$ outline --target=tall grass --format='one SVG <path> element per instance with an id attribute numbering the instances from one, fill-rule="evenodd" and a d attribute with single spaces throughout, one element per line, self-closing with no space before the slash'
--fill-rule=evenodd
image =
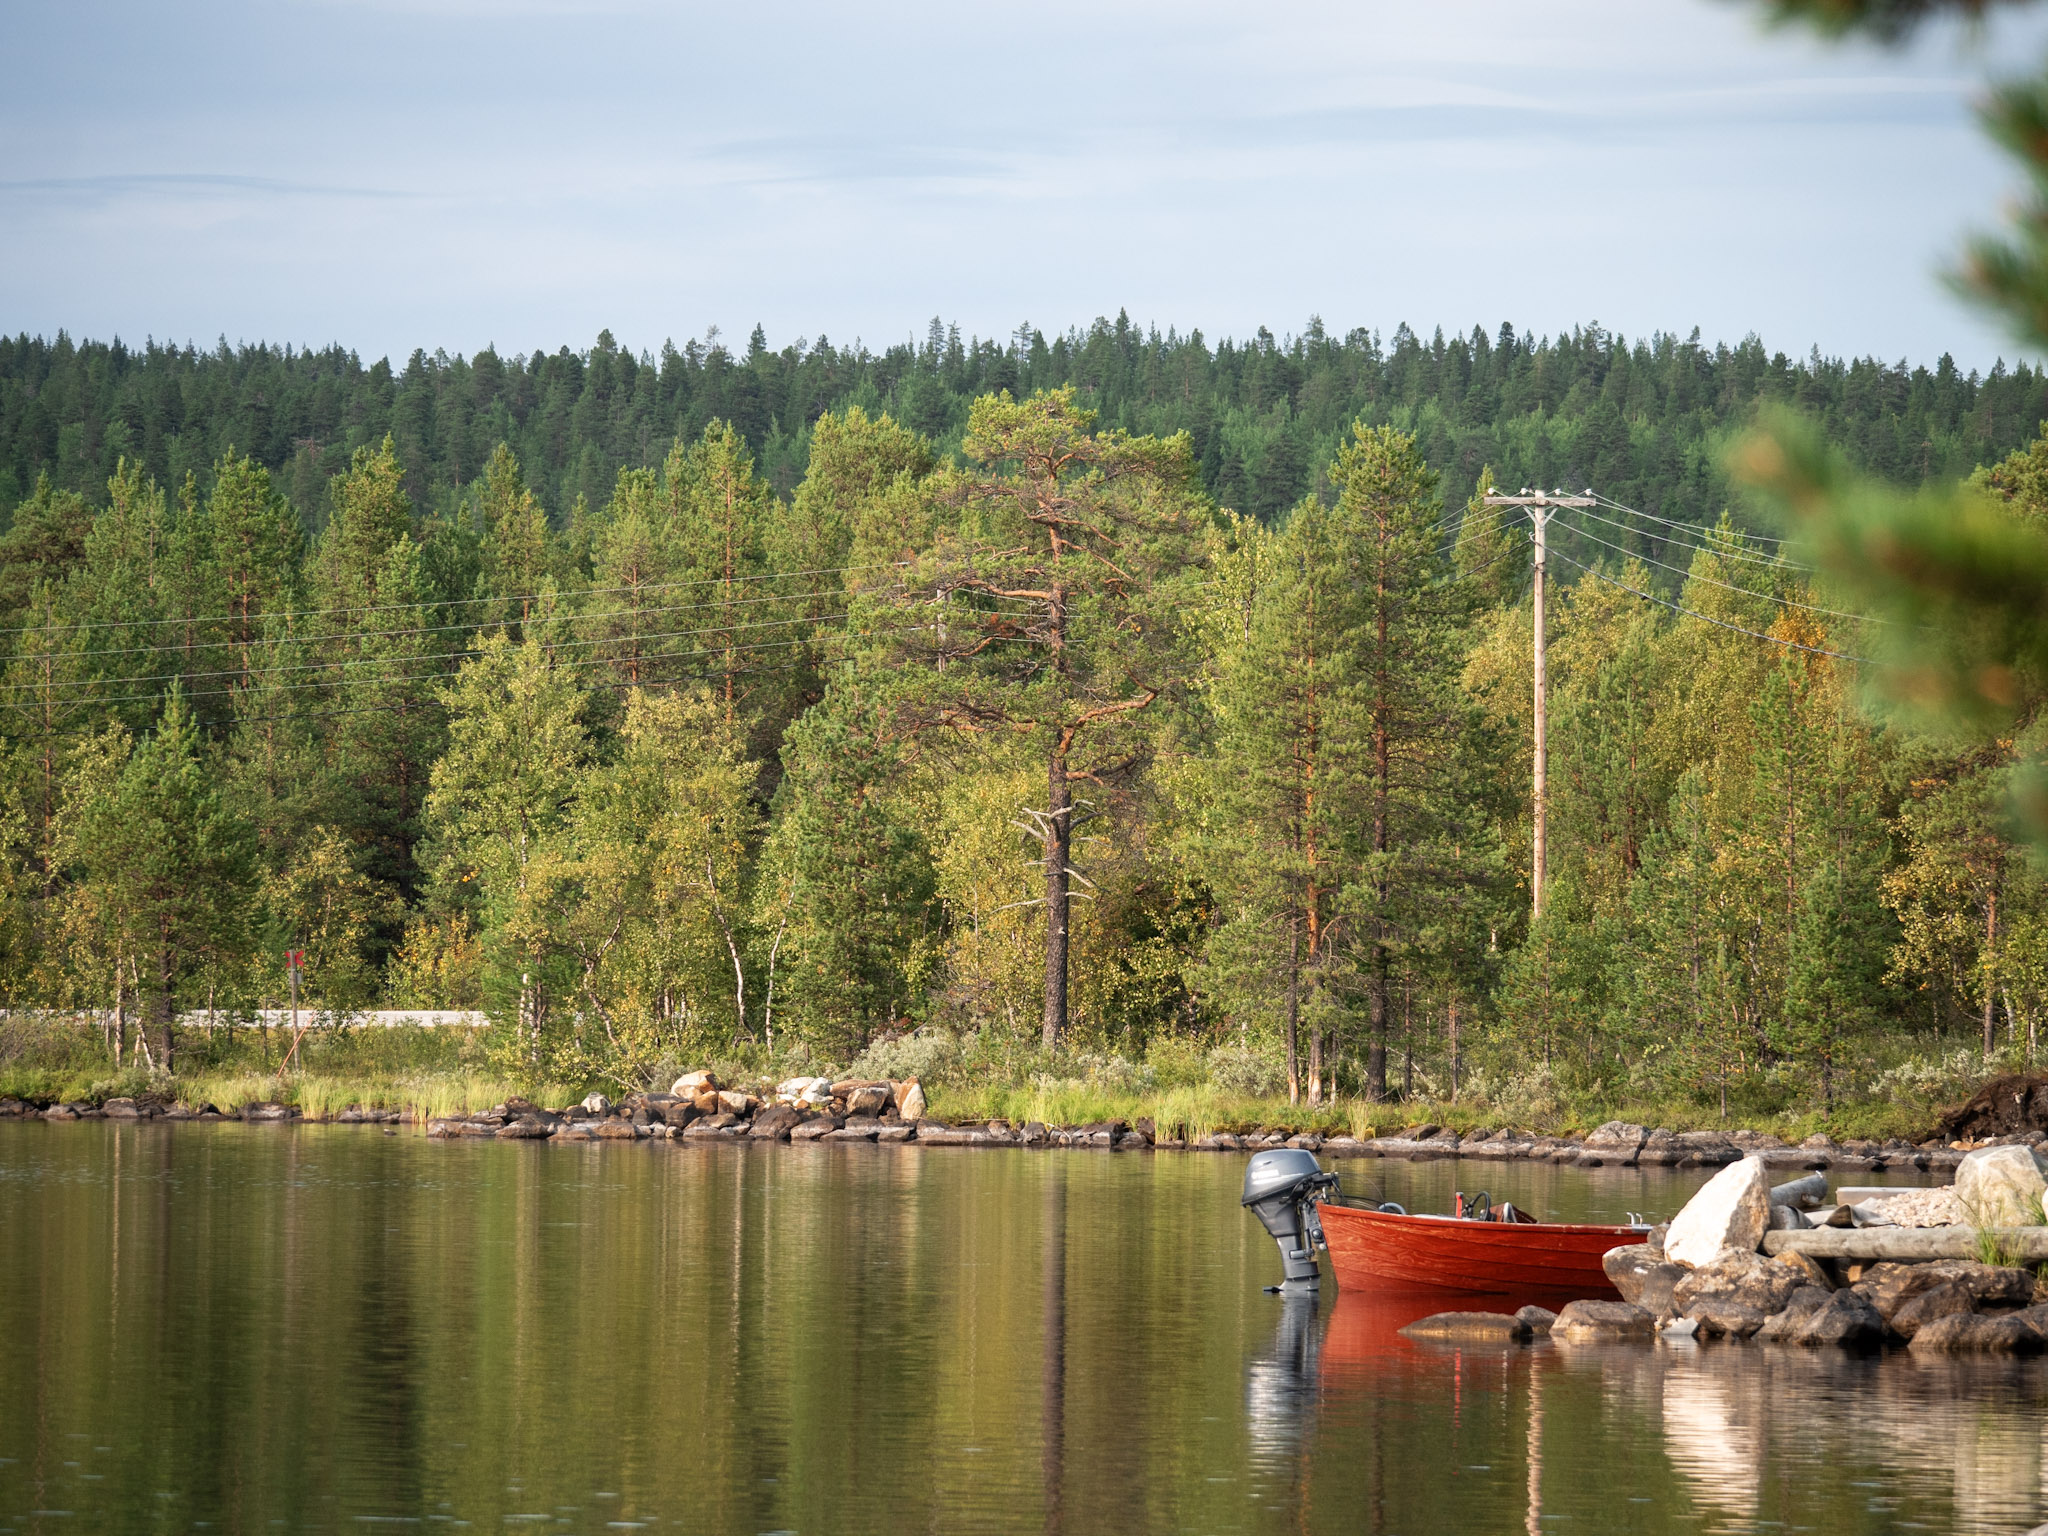
<path id="1" fill-rule="evenodd" d="M 351 1107 L 398 1109 L 419 1118 L 439 1118 L 486 1110 L 522 1093 L 519 1085 L 500 1075 L 468 1072 L 430 1072 L 378 1078 L 310 1073 L 288 1075 L 281 1080 L 274 1074 L 246 1073 L 206 1075 L 180 1080 L 180 1097 L 190 1104 L 209 1102 L 227 1111 L 255 1101 L 294 1104 L 306 1118 L 330 1118 Z M 574 1102 L 581 1094 L 562 1084 L 543 1084 L 533 1097 L 552 1107 Z"/>

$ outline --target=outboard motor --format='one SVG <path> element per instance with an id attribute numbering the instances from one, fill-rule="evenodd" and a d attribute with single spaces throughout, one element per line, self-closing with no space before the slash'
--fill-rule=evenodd
<path id="1" fill-rule="evenodd" d="M 1338 1174 L 1322 1170 L 1313 1154 L 1302 1148 L 1281 1148 L 1255 1153 L 1246 1166 L 1241 1203 L 1252 1211 L 1279 1246 L 1283 1260 L 1283 1294 L 1319 1289 L 1319 1270 L 1313 1253 L 1321 1235 L 1311 1205 L 1318 1192 L 1337 1186 Z"/>

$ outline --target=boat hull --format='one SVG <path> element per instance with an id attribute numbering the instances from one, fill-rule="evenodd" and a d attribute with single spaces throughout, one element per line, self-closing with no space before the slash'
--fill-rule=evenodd
<path id="1" fill-rule="evenodd" d="M 1611 1249 L 1643 1240 L 1641 1231 L 1626 1226 L 1495 1222 L 1394 1214 L 1356 1207 L 1318 1203 L 1317 1208 L 1334 1275 L 1341 1290 L 1371 1292 L 1420 1291 L 1547 1302 L 1618 1297 L 1602 1266 L 1602 1256 Z"/>

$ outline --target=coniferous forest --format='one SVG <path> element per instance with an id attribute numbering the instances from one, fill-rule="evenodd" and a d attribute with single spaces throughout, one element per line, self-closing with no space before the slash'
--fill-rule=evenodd
<path id="1" fill-rule="evenodd" d="M 1670 336 L 1304 333 L 1234 342 L 1138 331 L 1122 317 L 1081 331 L 968 341 L 935 321 L 922 345 L 667 346 L 376 362 L 344 352 L 0 340 L 0 987 L 12 1021 L 0 1072 L 33 1069 L 26 1019 L 85 1018 L 107 1064 L 166 1072 L 220 1047 L 176 1021 L 278 1006 L 293 948 L 313 1007 L 487 1008 L 487 1054 L 522 1082 L 638 1084 L 691 1059 L 837 1065 L 892 1046 L 957 1075 L 1478 1104 L 1521 1115 L 1657 1105 L 1669 1116 L 1846 1115 L 1945 1091 L 1996 1058 L 2033 1059 L 2048 995 L 2048 887 L 2006 818 L 2011 780 L 2038 754 L 2031 710 L 2009 739 L 1946 738 L 1884 712 L 1866 685 L 1879 620 L 1832 593 L 1729 482 L 1726 450 L 1768 408 L 1803 412 L 1860 471 L 1903 487 L 1972 481 L 2003 516 L 2048 517 L 2048 377 L 1785 355 Z M 1548 837 L 1545 911 L 1531 920 L 1532 630 L 1527 516 L 1483 501 L 1489 487 L 1597 492 L 1550 523 Z"/>

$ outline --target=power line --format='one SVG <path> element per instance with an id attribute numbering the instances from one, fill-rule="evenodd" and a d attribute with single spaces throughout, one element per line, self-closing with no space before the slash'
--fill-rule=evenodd
<path id="1" fill-rule="evenodd" d="M 1615 579 L 1592 567 L 1553 551 L 1556 557 L 1597 579 L 1647 601 L 1656 603 L 1688 617 L 1785 648 L 1830 658 L 1866 664 L 1874 664 L 1870 659 L 1787 640 L 1712 617 L 1652 593 L 1646 592 Z"/>
<path id="2" fill-rule="evenodd" d="M 0 692 L 40 690 L 51 687 L 91 687 L 106 682 L 132 686 L 150 682 L 237 677 L 260 673 L 266 677 L 288 672 L 330 670 L 359 666 L 404 665 L 412 661 L 448 660 L 478 654 L 478 647 L 472 646 L 413 658 L 360 656 L 326 661 L 268 664 L 199 671 L 180 671 L 163 674 L 76 679 L 49 683 L 34 681 L 0 683 Z M 568 637 L 550 644 L 586 646 L 623 645 L 637 641 L 835 622 L 852 616 L 848 613 L 831 613 L 689 629 L 656 630 L 643 633 Z M 528 625 L 570 622 L 590 618 L 620 619 L 625 614 L 595 614 L 550 616 L 526 621 Z M 633 618 L 665 613 L 702 611 L 716 605 L 692 604 L 635 611 Z M 142 654 L 186 649 L 178 645 L 104 654 Z M 1011 614 L 1018 609 L 962 609 L 955 611 Z M 433 633 L 437 630 L 385 632 L 391 635 Z M 88 652 L 50 658 L 69 660 L 95 654 Z M 480 625 L 447 626 L 474 632 Z M 262 644 L 312 644 L 312 640 Z M 359 637 L 341 636 L 324 638 L 371 638 L 367 635 Z"/>
<path id="3" fill-rule="evenodd" d="M 911 562 L 898 562 L 761 573 L 751 575 L 601 588 L 588 588 L 552 593 L 527 593 L 468 598 L 447 598 L 396 604 L 352 605 L 314 610 L 290 610 L 261 617 L 291 620 L 341 614 L 410 611 L 433 608 L 449 608 L 481 604 L 561 601 L 588 596 L 692 587 L 747 583 L 861 571 L 906 568 Z M 247 616 L 229 614 L 202 617 L 176 616 L 150 619 L 120 620 L 56 626 L 33 625 L 0 630 L 0 637 L 31 632 L 60 633 L 82 630 L 232 623 Z"/>
<path id="4" fill-rule="evenodd" d="M 563 670 L 594 666 L 639 665 L 686 657 L 747 654 L 778 649 L 791 642 L 773 638 L 734 645 L 647 652 L 637 656 L 622 655 L 591 656 L 557 664 Z M 450 679 L 458 675 L 458 669 L 439 666 L 416 672 L 392 672 L 339 680 L 343 684 L 379 686 Z M 109 705 L 153 702 L 162 697 L 163 689 L 155 692 L 104 697 L 81 691 L 55 700 L 65 705 Z M 288 693 L 335 687 L 338 680 L 318 679 L 264 687 L 266 693 Z M 256 690 L 252 687 L 199 690 L 183 694 L 188 700 L 245 697 Z M 886 635 L 912 632 L 931 627 L 926 621 L 875 630 L 868 633 Z M 1022 636 L 994 636 L 999 640 L 1029 640 Z M 101 685 L 90 682 L 76 686 L 89 688 Z M 676 638 L 696 632 L 676 631 Z M 418 658 L 438 662 L 442 658 Z"/>
<path id="5" fill-rule="evenodd" d="M 1700 581 L 1738 594 L 1759 598 L 1793 608 L 1833 617 L 1868 623 L 1888 623 L 1888 620 L 1827 608 L 1741 587 L 1680 568 L 1644 555 L 1637 554 L 1596 536 L 1567 522 L 1565 527 L 1594 543 L 1624 556 L 1677 574 L 1689 581 Z"/>
<path id="6" fill-rule="evenodd" d="M 1813 574 L 1815 568 L 1786 560 L 1779 556 L 1755 553 L 1725 544 L 1691 543 L 1664 532 L 1648 532 L 1580 508 L 1582 515 L 1593 519 L 1611 528 L 1642 538 L 1659 539 L 1668 546 L 1708 554 L 1716 558 L 1759 565 L 1767 568 L 1794 571 L 1806 574 Z"/>
<path id="7" fill-rule="evenodd" d="M 1702 525 L 1680 522 L 1644 512 L 1616 501 L 1595 491 L 1588 493 L 1600 504 L 1614 510 L 1657 524 L 1707 537 L 1725 540 L 1750 539 L 1762 544 L 1784 545 L 1787 541 L 1773 536 L 1747 533 L 1737 534 Z"/>
<path id="8" fill-rule="evenodd" d="M 341 631 L 315 635 L 266 635 L 243 642 L 229 637 L 210 637 L 206 640 L 82 651 L 41 653 L 53 659 L 76 659 L 188 652 L 206 648 L 309 646 L 336 641 L 408 638 L 439 634 L 471 632 L 515 622 L 581 623 L 601 620 L 798 601 L 796 594 L 774 594 L 721 601 L 695 602 L 626 610 L 584 609 L 533 615 L 517 620 L 488 617 L 459 623 L 383 630 Z M 266 623 L 295 615 L 259 615 Z M 657 587 L 644 586 L 606 591 L 650 591 Z M 224 622 L 216 620 L 193 620 L 194 625 Z M 55 629 L 32 632 L 56 633 Z"/>

